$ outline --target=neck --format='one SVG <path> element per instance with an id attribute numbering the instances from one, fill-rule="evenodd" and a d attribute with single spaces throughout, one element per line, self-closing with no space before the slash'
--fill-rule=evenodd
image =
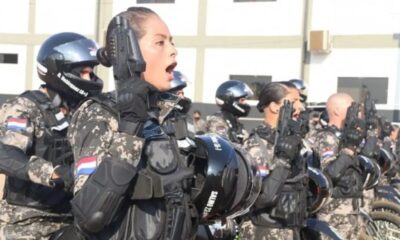
<path id="1" fill-rule="evenodd" d="M 278 118 L 276 114 L 271 113 L 269 114 L 265 114 L 264 117 L 264 123 L 265 123 L 271 126 L 272 129 L 276 128 L 277 124 L 277 122 Z"/>
<path id="2" fill-rule="evenodd" d="M 342 129 L 343 127 L 343 120 L 336 118 L 332 118 L 334 119 L 329 119 L 329 125 L 331 125 L 337 127 L 338 129 Z"/>

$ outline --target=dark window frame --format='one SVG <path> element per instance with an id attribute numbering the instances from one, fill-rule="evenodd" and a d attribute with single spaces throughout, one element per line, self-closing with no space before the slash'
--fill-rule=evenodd
<path id="1" fill-rule="evenodd" d="M 363 88 L 365 85 L 371 94 L 371 98 L 375 100 L 377 104 L 388 104 L 388 97 L 389 77 L 338 77 L 337 84 L 337 92 L 343 92 L 347 93 L 351 95 L 355 101 L 359 102 L 361 100 Z"/>
<path id="2" fill-rule="evenodd" d="M 272 82 L 272 75 L 244 75 L 234 74 L 230 74 L 229 76 L 229 80 L 238 80 L 242 81 L 248 85 L 255 95 L 251 98 L 248 99 L 250 100 L 258 100 L 258 96 L 261 90 L 264 85 L 270 82 Z"/>
<path id="3" fill-rule="evenodd" d="M 18 64 L 19 57 L 17 53 L 0 53 L 0 64 Z"/>

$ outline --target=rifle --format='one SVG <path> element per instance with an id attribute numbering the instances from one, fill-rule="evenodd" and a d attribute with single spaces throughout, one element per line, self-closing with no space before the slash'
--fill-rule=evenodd
<path id="1" fill-rule="evenodd" d="M 348 134 L 353 134 L 355 130 L 359 130 L 364 136 L 365 138 L 365 122 L 361 119 L 358 116 L 360 108 L 359 104 L 352 102 L 352 104 L 348 107 L 344 125 L 343 132 L 343 136 L 346 136 Z M 341 144 L 339 145 L 343 146 L 345 137 L 341 138 Z"/>
<path id="2" fill-rule="evenodd" d="M 116 82 L 116 94 L 129 85 L 131 81 L 139 80 L 141 73 L 145 71 L 146 64 L 141 53 L 139 45 L 135 34 L 129 25 L 128 20 L 121 16 L 115 16 L 112 20 L 108 28 L 106 40 L 107 43 L 105 48 L 100 48 L 97 53 L 97 57 L 102 64 L 108 67 L 113 66 L 114 78 Z"/>
<path id="3" fill-rule="evenodd" d="M 302 135 L 302 121 L 296 121 L 292 119 L 293 108 L 293 104 L 286 100 L 280 110 L 279 114 L 278 123 L 276 130 L 275 142 L 274 146 L 276 146 L 281 137 L 291 136 L 295 135 L 300 136 Z M 306 163 L 304 159 L 300 158 L 292 162 L 292 167 L 291 174 L 292 176 L 285 181 L 286 191 L 292 188 L 292 192 L 294 189 L 298 192 L 301 186 L 301 193 L 297 193 L 297 202 L 305 204 L 306 202 L 306 195 L 308 182 L 308 178 L 306 172 Z M 301 227 L 304 224 L 306 213 L 307 208 L 304 204 L 304 207 L 298 206 L 301 212 L 295 212 L 287 213 L 281 216 L 286 222 L 289 213 L 291 221 L 286 223 L 292 225 L 294 237 L 293 238 L 297 240 L 301 239 L 300 235 L 300 231 Z M 275 155 L 279 154 L 275 147 L 274 152 Z M 278 214 L 276 217 L 280 216 Z"/>
<path id="4" fill-rule="evenodd" d="M 286 136 L 293 135 L 293 129 L 295 129 L 297 124 L 295 122 L 292 118 L 293 106 L 294 105 L 287 100 L 284 100 L 284 103 L 280 109 L 279 113 L 278 122 L 278 126 L 277 124 L 275 139 L 274 146 L 276 146 L 278 142 L 278 138 L 281 136 L 282 137 Z"/>
<path id="5" fill-rule="evenodd" d="M 367 87 L 365 86 L 363 86 L 363 97 L 362 95 L 364 107 L 364 112 L 366 124 L 367 129 L 373 129 L 377 127 L 377 112 L 375 104 L 375 101 L 371 99 L 371 95 Z"/>

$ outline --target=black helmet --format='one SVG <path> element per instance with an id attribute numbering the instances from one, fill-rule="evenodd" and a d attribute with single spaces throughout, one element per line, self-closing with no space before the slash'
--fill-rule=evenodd
<path id="1" fill-rule="evenodd" d="M 377 185 L 379 181 L 379 179 L 381 175 L 381 171 L 379 166 L 376 162 L 371 159 L 367 157 L 362 155 L 358 155 L 358 159 L 360 168 L 362 173 L 363 181 L 363 189 L 370 189 Z"/>
<path id="2" fill-rule="evenodd" d="M 305 102 L 307 100 L 307 96 L 305 92 L 307 88 L 306 89 L 306 85 L 305 85 L 303 80 L 297 79 L 292 79 L 288 81 L 290 82 L 294 85 L 295 85 L 297 90 L 298 90 L 300 94 L 301 102 Z"/>
<path id="3" fill-rule="evenodd" d="M 179 71 L 173 71 L 173 77 L 174 77 L 172 81 L 171 82 L 171 86 L 169 92 L 173 93 L 177 91 L 181 90 L 187 86 L 187 81 L 184 75 Z"/>
<path id="4" fill-rule="evenodd" d="M 332 184 L 329 178 L 320 170 L 316 168 L 312 167 L 308 167 L 309 185 L 309 192 L 307 208 L 309 213 L 314 213 L 321 209 L 332 195 Z"/>
<path id="5" fill-rule="evenodd" d="M 69 100 L 70 101 L 78 101 L 85 97 L 96 94 L 101 92 L 103 86 L 103 82 L 91 72 L 91 80 L 89 81 L 80 78 L 79 72 L 77 69 L 88 66 L 93 67 L 99 64 L 96 58 L 96 55 L 98 47 L 95 42 L 79 34 L 68 32 L 53 35 L 42 44 L 37 57 L 37 71 L 40 79 L 44 81 L 47 87 L 53 90 Z"/>
<path id="6" fill-rule="evenodd" d="M 385 173 L 390 170 L 395 160 L 395 157 L 393 153 L 384 148 L 380 148 L 380 152 L 378 158 L 377 157 L 377 162 L 381 169 L 381 174 Z"/>
<path id="7" fill-rule="evenodd" d="M 195 180 L 192 188 L 193 192 L 193 202 L 200 214 L 201 221 L 204 223 L 212 223 L 214 220 L 228 217 L 232 218 L 246 213 L 255 201 L 261 189 L 261 178 L 256 165 L 249 162 L 239 150 L 235 148 L 226 140 L 216 135 L 201 135 L 196 138 L 196 145 L 201 148 L 205 149 L 205 156 L 201 157 L 195 157 L 193 163 L 195 174 Z"/>
<path id="8" fill-rule="evenodd" d="M 252 91 L 247 84 L 237 80 L 230 80 L 221 84 L 218 88 L 216 92 L 216 101 L 217 105 L 221 107 L 221 109 L 225 110 L 231 113 L 236 116 L 240 117 L 247 116 L 250 111 L 250 105 L 241 103 L 238 100 L 241 98 L 248 98 L 254 96 Z"/>

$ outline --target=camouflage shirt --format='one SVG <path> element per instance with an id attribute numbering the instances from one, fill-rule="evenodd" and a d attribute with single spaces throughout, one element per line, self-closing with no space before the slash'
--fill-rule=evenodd
<path id="1" fill-rule="evenodd" d="M 27 173 L 29 180 L 35 183 L 47 186 L 50 184 L 50 179 L 54 169 L 52 163 L 38 156 L 35 156 L 32 147 L 36 139 L 42 137 L 45 131 L 45 119 L 37 105 L 29 99 L 20 96 L 7 101 L 0 110 L 0 141 L 4 144 L 10 145 L 22 150 L 29 158 L 29 162 L 27 165 Z M 59 113 L 64 117 L 64 116 L 60 111 Z M 51 104 L 50 99 L 48 104 Z M 30 153 L 34 155 L 28 155 Z"/>
<path id="2" fill-rule="evenodd" d="M 82 104 L 74 114 L 71 121 L 71 125 L 68 132 L 68 136 L 73 147 L 75 162 L 75 181 L 74 192 L 79 191 L 90 176 L 104 159 L 109 157 L 116 158 L 131 164 L 136 165 L 140 159 L 145 139 L 118 131 L 118 121 L 115 114 L 101 104 L 90 98 Z M 159 122 L 162 124 L 166 117 L 174 108 L 177 103 L 177 99 L 165 99 L 157 102 L 160 109 Z"/>
<path id="3" fill-rule="evenodd" d="M 357 214 L 359 201 L 357 199 L 343 198 L 331 198 L 321 209 L 318 213 L 319 218 L 327 222 L 332 226 L 337 229 L 344 239 L 349 239 L 355 236 L 360 230 L 362 224 L 357 221 Z M 321 169 L 327 168 L 328 164 L 336 160 L 340 153 L 339 145 L 340 141 L 340 130 L 331 126 L 329 130 L 325 128 L 316 134 L 313 139 L 308 141 L 312 143 L 313 149 L 320 161 Z"/>
<path id="4" fill-rule="evenodd" d="M 235 123 L 231 121 L 225 117 L 221 111 L 210 116 L 207 116 L 206 121 L 206 131 L 210 133 L 214 133 L 219 135 L 233 142 L 239 143 L 243 143 L 244 140 L 248 138 L 249 134 L 248 133 L 243 127 L 241 123 L 236 119 L 237 123 Z"/>
<path id="5" fill-rule="evenodd" d="M 3 104 L 0 110 L 0 139 L 1 143 L 20 149 L 26 155 L 29 160 L 26 166 L 26 173 L 29 180 L 34 183 L 49 186 L 52 173 L 54 169 L 53 164 L 45 159 L 35 155 L 33 146 L 37 139 L 42 138 L 46 130 L 45 126 L 46 122 L 44 117 L 36 103 L 29 99 L 24 97 L 19 96 L 9 100 Z M 46 239 L 54 232 L 71 222 L 71 215 L 67 213 L 65 214 L 55 213 L 41 209 L 18 205 L 10 204 L 4 199 L 0 201 L 0 239 Z M 59 118 L 65 118 L 64 113 L 58 112 L 57 114 Z M 65 123 L 64 128 L 68 127 L 67 121 Z"/>
<path id="6" fill-rule="evenodd" d="M 288 168 L 290 167 L 287 162 L 281 159 L 274 157 L 274 145 L 271 139 L 274 139 L 275 131 L 268 125 L 264 124 L 256 128 L 255 128 L 248 138 L 244 143 L 244 147 L 255 162 L 258 164 L 262 174 L 263 169 L 264 167 L 267 174 L 277 166 L 284 166 Z M 257 132 L 263 132 L 262 136 Z"/>

